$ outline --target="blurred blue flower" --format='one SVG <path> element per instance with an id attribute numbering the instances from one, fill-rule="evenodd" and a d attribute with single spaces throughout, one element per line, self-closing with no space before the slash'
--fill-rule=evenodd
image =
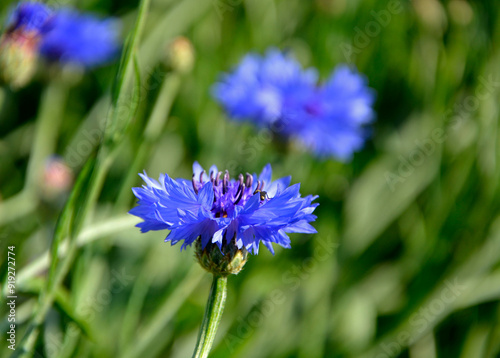
<path id="1" fill-rule="evenodd" d="M 24 86 L 33 76 L 36 71 L 36 67 L 38 58 L 38 51 L 40 40 L 40 31 L 47 19 L 52 15 L 52 11 L 46 6 L 40 3 L 32 2 L 24 2 L 18 4 L 10 14 L 7 20 L 5 32 L 0 38 L 0 81 L 8 84 L 15 89 Z"/>
<path id="2" fill-rule="evenodd" d="M 317 218 L 312 214 L 318 204 L 311 203 L 318 197 L 312 195 L 302 198 L 299 192 L 300 184 L 289 186 L 291 177 L 285 177 L 271 182 L 271 165 L 266 165 L 259 176 L 255 174 L 239 175 L 238 180 L 230 179 L 228 172 L 223 173 L 218 171 L 217 167 L 211 166 L 208 175 L 196 161 L 193 166 L 193 177 L 191 181 L 182 179 L 172 179 L 167 175 L 161 174 L 158 182 L 145 174 L 139 174 L 147 184 L 140 188 L 133 188 L 133 192 L 139 200 L 137 206 L 130 210 L 130 213 L 143 219 L 137 226 L 143 232 L 166 229 L 171 230 L 165 241 L 171 241 L 172 245 L 184 239 L 181 249 L 191 244 L 200 237 L 202 250 L 208 243 L 215 243 L 221 250 L 224 246 L 235 245 L 239 249 L 244 248 L 257 255 L 260 241 L 274 254 L 272 243 L 278 244 L 286 248 L 290 248 L 290 240 L 287 233 L 317 233 L 309 223 Z"/>
<path id="3" fill-rule="evenodd" d="M 11 31 L 21 30 L 25 32 L 29 32 L 34 31 L 39 32 L 45 22 L 52 14 L 52 9 L 42 3 L 36 2 L 20 2 L 10 14 L 7 23 L 7 32 L 13 32 Z"/>
<path id="4" fill-rule="evenodd" d="M 231 117 L 237 120 L 250 119 L 260 126 L 267 126 L 282 118 L 284 111 L 295 102 L 306 96 L 317 81 L 317 74 L 315 70 L 303 70 L 300 64 L 292 57 L 282 53 L 276 49 L 270 49 L 263 57 L 257 54 L 250 54 L 244 57 L 240 64 L 236 67 L 232 73 L 221 75 L 221 81 L 215 84 L 212 91 L 215 98 L 220 102 Z"/>
<path id="5" fill-rule="evenodd" d="M 374 112 L 372 108 L 375 97 L 374 92 L 367 85 L 366 79 L 354 70 L 345 65 L 341 65 L 336 68 L 328 80 L 322 85 L 311 93 L 310 97 L 301 104 L 298 110 L 293 110 L 287 118 L 289 122 L 288 127 L 293 129 L 291 136 L 295 137 L 319 157 L 325 157 L 332 156 L 343 161 L 351 159 L 353 153 L 362 148 L 368 134 L 366 127 L 374 118 Z"/>
<path id="6" fill-rule="evenodd" d="M 120 26 L 118 21 L 114 19 L 106 19 L 102 20 L 87 14 L 82 14 L 70 9 L 61 9 L 46 21 L 44 25 L 41 29 L 42 35 L 42 39 L 40 45 L 40 54 L 47 59 L 51 61 L 57 61 L 61 63 L 75 65 L 88 68 L 97 66 L 108 62 L 115 58 L 119 53 L 120 48 L 119 41 Z"/>
<path id="7" fill-rule="evenodd" d="M 91 15 L 80 13 L 72 9 L 64 7 L 54 10 L 38 2 L 20 2 L 10 15 L 7 24 L 7 36 L 14 39 L 18 42 L 27 38 L 31 39 L 33 51 L 49 61 L 89 68 L 104 64 L 114 59 L 119 54 L 120 48 L 119 40 L 120 24 L 117 19 L 99 19 Z"/>
<path id="8" fill-rule="evenodd" d="M 254 54 L 247 55 L 233 72 L 221 76 L 221 80 L 213 86 L 213 95 L 233 119 L 240 120 L 245 119 L 251 121 L 260 127 L 266 127 L 286 139 L 292 138 L 297 140 L 319 157 L 334 157 L 340 160 L 349 160 L 353 153 L 362 147 L 368 135 L 366 127 L 374 118 L 373 104 L 375 97 L 374 91 L 368 87 L 366 79 L 354 70 L 345 65 L 338 66 L 328 80 L 323 84 L 318 85 L 316 71 L 311 69 L 303 70 L 297 61 L 275 49 L 270 49 L 263 58 Z"/>

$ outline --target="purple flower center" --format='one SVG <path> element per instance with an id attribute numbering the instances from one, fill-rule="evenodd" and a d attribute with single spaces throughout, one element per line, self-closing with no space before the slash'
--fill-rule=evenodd
<path id="1" fill-rule="evenodd" d="M 321 104 L 317 101 L 311 101 L 307 103 L 306 103 L 304 107 L 305 111 L 314 118 L 316 118 L 322 115 L 322 113 L 323 113 Z"/>
<path id="2" fill-rule="evenodd" d="M 244 206 L 250 197 L 260 192 L 261 205 L 269 200 L 269 198 L 264 190 L 265 182 L 258 181 L 255 187 L 253 176 L 248 173 L 244 176 L 240 173 L 237 180 L 231 179 L 228 171 L 226 169 L 225 173 L 211 171 L 207 181 L 204 177 L 207 175 L 203 170 L 198 177 L 193 173 L 192 182 L 193 188 L 196 194 L 208 181 L 212 183 L 214 191 L 214 200 L 211 211 L 217 217 L 227 217 L 233 213 L 236 206 Z"/>

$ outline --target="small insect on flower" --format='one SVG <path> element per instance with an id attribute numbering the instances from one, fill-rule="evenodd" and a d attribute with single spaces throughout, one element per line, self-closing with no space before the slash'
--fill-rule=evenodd
<path id="1" fill-rule="evenodd" d="M 318 204 L 312 202 L 318 197 L 310 195 L 302 198 L 299 192 L 300 184 L 290 186 L 291 176 L 271 181 L 272 168 L 269 164 L 265 166 L 260 175 L 241 174 L 235 179 L 231 179 L 228 171 L 222 172 L 213 165 L 207 173 L 196 161 L 193 166 L 193 175 L 191 180 L 181 179 L 172 179 L 166 174 L 160 175 L 159 181 L 149 178 L 146 173 L 140 175 L 147 184 L 140 188 L 133 188 L 134 195 L 139 199 L 138 205 L 129 212 L 145 220 L 137 225 L 143 232 L 166 229 L 170 231 L 165 241 L 169 241 L 173 244 L 183 240 L 182 249 L 195 243 L 197 256 L 202 266 L 211 272 L 225 275 L 239 272 L 246 260 L 247 252 L 257 254 L 261 242 L 274 254 L 273 243 L 290 249 L 290 240 L 287 233 L 317 233 L 309 223 L 317 218 L 312 214 Z"/>
<path id="2" fill-rule="evenodd" d="M 259 193 L 260 195 L 260 200 L 263 201 L 269 198 L 267 194 L 267 192 L 262 190 L 257 187 L 257 188 L 254 192 L 253 194 Z"/>

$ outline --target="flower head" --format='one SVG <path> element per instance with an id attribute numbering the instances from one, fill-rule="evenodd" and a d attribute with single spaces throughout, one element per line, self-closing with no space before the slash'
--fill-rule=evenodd
<path id="1" fill-rule="evenodd" d="M 167 64 L 171 66 L 172 69 L 180 73 L 186 74 L 190 72 L 193 68 L 195 61 L 195 51 L 193 46 L 189 39 L 183 36 L 179 36 L 170 43 L 167 48 L 167 56 L 166 60 Z"/>
<path id="2" fill-rule="evenodd" d="M 80 13 L 70 9 L 61 9 L 46 21 L 41 29 L 42 39 L 40 46 L 40 54 L 47 59 L 51 61 L 56 61 L 65 64 L 70 64 L 88 68 L 94 67 L 108 62 L 117 56 L 120 48 L 118 44 L 119 32 L 119 25 L 116 19 L 106 19 L 102 20 L 90 15 Z"/>
<path id="3" fill-rule="evenodd" d="M 366 79 L 347 66 L 338 66 L 326 82 L 314 90 L 308 98 L 298 106 L 298 110 L 289 116 L 289 127 L 294 128 L 290 134 L 320 157 L 333 156 L 341 160 L 349 160 L 354 152 L 362 148 L 368 134 L 365 125 L 371 122 L 374 118 L 374 113 L 372 107 L 374 100 L 374 93 L 366 84 Z"/>
<path id="4" fill-rule="evenodd" d="M 41 188 L 43 197 L 50 200 L 55 198 L 68 191 L 73 181 L 73 173 L 71 169 L 62 158 L 54 155 L 46 160 L 43 170 L 43 177 L 41 181 Z"/>
<path id="5" fill-rule="evenodd" d="M 160 175 L 159 181 L 149 178 L 145 173 L 140 175 L 147 184 L 140 188 L 133 188 L 134 195 L 139 199 L 138 205 L 129 212 L 145 220 L 137 225 L 143 231 L 167 229 L 171 231 L 165 239 L 173 244 L 183 240 L 182 249 L 198 240 L 201 251 L 216 245 L 224 255 L 230 251 L 245 250 L 257 254 L 260 241 L 274 254 L 272 242 L 289 249 L 291 241 L 286 233 L 315 233 L 316 231 L 309 223 L 317 218 L 312 214 L 317 204 L 312 203 L 318 196 L 301 197 L 299 192 L 300 184 L 290 185 L 291 176 L 271 181 L 271 165 L 266 165 L 260 175 L 240 174 L 237 179 L 231 179 L 228 172 L 219 172 L 216 166 L 212 166 L 207 174 L 196 161 L 193 166 L 193 180 L 173 179 L 165 174 Z"/>
<path id="6" fill-rule="evenodd" d="M 21 87 L 31 79 L 35 72 L 38 55 L 38 49 L 41 37 L 40 30 L 47 19 L 52 13 L 51 9 L 41 3 L 33 2 L 24 2 L 19 4 L 11 13 L 7 22 L 6 32 L 0 38 L 0 76 L 2 80 L 14 87 Z"/>
<path id="7" fill-rule="evenodd" d="M 237 120 L 246 119 L 252 121 L 260 127 L 266 126 L 286 139 L 295 139 L 311 150 L 319 157 L 332 156 L 341 160 L 348 160 L 355 151 L 361 148 L 367 136 L 365 125 L 373 120 L 374 114 L 372 107 L 374 100 L 374 92 L 367 86 L 365 78 L 349 67 L 344 65 L 339 66 L 324 84 L 317 84 L 316 71 L 309 69 L 304 71 L 298 62 L 291 57 L 272 49 L 263 57 L 253 54 L 247 55 L 232 73 L 223 75 L 220 81 L 214 85 L 213 92 L 215 98 L 220 102 L 231 117 Z"/>
<path id="8" fill-rule="evenodd" d="M 15 87 L 20 87 L 27 83 L 34 75 L 38 58 L 41 57 L 51 62 L 57 62 L 64 65 L 69 64 L 85 68 L 91 68 L 108 62 L 117 56 L 120 48 L 118 41 L 119 27 L 118 21 L 113 19 L 100 20 L 93 16 L 79 13 L 74 10 L 65 7 L 55 10 L 41 3 L 35 2 L 20 2 L 9 16 L 5 32 L 0 39 L 0 76 L 6 82 Z"/>
<path id="9" fill-rule="evenodd" d="M 52 9 L 42 3 L 36 2 L 20 2 L 11 13 L 7 22 L 7 32 L 19 31 L 28 32 L 34 31 L 39 32 L 41 28 L 44 24 L 48 17 L 52 16 Z"/>
<path id="10" fill-rule="evenodd" d="M 250 119 L 260 126 L 267 126 L 282 118 L 284 112 L 296 101 L 308 94 L 310 89 L 317 82 L 317 74 L 315 70 L 303 70 L 300 64 L 292 57 L 282 53 L 276 49 L 269 49 L 264 57 L 257 54 L 250 54 L 244 57 L 240 64 L 229 74 L 221 75 L 221 81 L 215 84 L 213 90 L 214 97 L 220 102 L 231 117 L 237 120 Z"/>

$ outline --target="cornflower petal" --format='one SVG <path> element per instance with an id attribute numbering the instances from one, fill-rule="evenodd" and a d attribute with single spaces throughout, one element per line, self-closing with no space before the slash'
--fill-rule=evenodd
<path id="1" fill-rule="evenodd" d="M 313 69 L 304 70 L 296 60 L 276 49 L 269 49 L 264 56 L 253 54 L 247 55 L 231 73 L 222 75 L 219 81 L 214 86 L 212 92 L 214 97 L 222 106 L 231 118 L 239 121 L 248 120 L 260 128 L 265 127 L 287 140 L 292 139 L 296 140 L 320 158 L 332 157 L 342 161 L 350 160 L 355 152 L 361 149 L 369 135 L 366 125 L 370 124 L 376 118 L 373 108 L 375 92 L 367 86 L 367 80 L 354 69 L 346 65 L 340 65 L 334 70 L 329 79 L 322 84 L 317 83 L 317 72 Z M 264 168 L 264 177 L 269 175 Z"/>
<path id="2" fill-rule="evenodd" d="M 199 240 L 201 251 L 213 244 L 223 252 L 227 252 L 229 246 L 257 254 L 261 242 L 274 254 L 273 243 L 286 248 L 290 248 L 290 239 L 286 233 L 316 233 L 315 229 L 309 224 L 316 219 L 313 213 L 318 204 L 313 202 L 318 196 L 300 197 L 300 184 L 289 186 L 290 176 L 272 182 L 272 169 L 269 164 L 264 167 L 260 175 L 240 175 L 238 180 L 231 179 L 228 173 L 223 174 L 217 171 L 217 167 L 213 165 L 207 173 L 196 161 L 193 166 L 193 177 L 191 181 L 171 178 L 165 174 L 160 176 L 160 181 L 149 178 L 146 173 L 140 174 L 146 184 L 140 188 L 133 188 L 134 195 L 138 198 L 138 205 L 129 212 L 140 217 L 145 221 L 137 225 L 143 231 L 169 229 L 170 233 L 165 240 L 174 244 L 183 240 L 181 250 Z"/>

